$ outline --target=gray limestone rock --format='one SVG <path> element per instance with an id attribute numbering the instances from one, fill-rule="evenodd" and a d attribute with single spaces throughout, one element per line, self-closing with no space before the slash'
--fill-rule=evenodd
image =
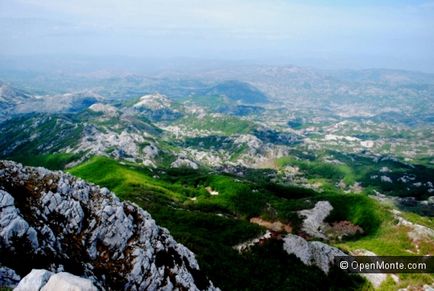
<path id="1" fill-rule="evenodd" d="M 302 226 L 302 230 L 308 234 L 313 237 L 319 238 L 326 239 L 326 237 L 323 232 L 324 220 L 330 213 L 333 209 L 332 205 L 327 201 L 320 201 L 316 203 L 314 208 L 299 211 L 298 214 L 304 218 Z"/>
<path id="2" fill-rule="evenodd" d="M 34 269 L 20 281 L 18 285 L 14 290 L 15 291 L 39 291 L 48 281 L 53 274 L 52 272 L 42 269 Z"/>
<path id="3" fill-rule="evenodd" d="M 66 272 L 62 272 L 53 275 L 49 278 L 48 282 L 41 288 L 41 291 L 53 291 L 64 290 L 85 291 L 99 291 L 92 282 L 91 280 L 79 277 Z"/>
<path id="4" fill-rule="evenodd" d="M 18 282 L 19 282 L 21 278 L 15 271 L 11 269 L 0 265 L 0 287 L 5 287 L 10 288 L 16 286 Z"/>
<path id="5" fill-rule="evenodd" d="M 10 257 L 0 257 L 0 263 L 14 270 L 20 270 L 19 275 L 23 276 L 30 272 L 37 260 L 46 262 L 45 266 L 37 265 L 53 272 L 68 271 L 74 266 L 74 274 L 91 280 L 96 287 L 103 289 L 128 290 L 165 289 L 212 290 L 216 289 L 200 270 L 194 254 L 185 247 L 174 240 L 167 230 L 158 226 L 148 212 L 129 202 L 122 202 L 108 189 L 88 184 L 68 174 L 23 166 L 14 162 L 0 161 L 0 251 Z M 25 274 L 22 267 L 24 263 L 28 268 Z M 75 270 L 81 270 L 80 275 Z"/>
<path id="6" fill-rule="evenodd" d="M 331 265 L 332 265 L 336 256 L 347 256 L 341 250 L 318 241 L 310 242 L 307 241 L 301 237 L 296 235 L 289 234 L 283 238 L 284 243 L 283 247 L 285 251 L 289 254 L 293 254 L 301 260 L 304 264 L 309 265 L 314 265 L 318 267 L 326 273 L 328 273 Z"/>

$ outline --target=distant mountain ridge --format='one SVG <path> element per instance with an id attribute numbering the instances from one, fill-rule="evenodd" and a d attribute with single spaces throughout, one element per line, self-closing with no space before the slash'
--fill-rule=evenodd
<path id="1" fill-rule="evenodd" d="M 132 74 L 106 75 L 81 74 L 54 76 L 42 80 L 38 79 L 39 75 L 23 80 L 17 80 L 16 84 L 26 84 L 25 88 L 34 88 L 34 92 L 49 92 L 45 95 L 37 98 L 23 99 L 19 106 L 11 105 L 0 104 L 0 116 L 16 112 L 76 112 L 104 99 L 117 101 L 137 98 L 146 94 L 157 92 L 175 100 L 183 100 L 188 97 L 213 96 L 224 96 L 235 102 L 250 104 L 276 102 L 307 108 L 329 108 L 341 111 L 340 106 L 352 106 L 356 104 L 365 111 L 374 108 L 388 110 L 393 107 L 397 107 L 408 114 L 416 111 L 417 114 L 431 114 L 434 95 L 434 74 L 399 70 L 379 69 L 327 71 L 288 65 L 277 66 L 267 65 L 240 65 L 209 69 L 202 69 L 183 71 L 164 71 L 152 76 Z M 424 103 L 430 106 L 418 106 L 417 103 Z M 53 89 L 53 82 L 58 86 Z"/>
<path id="2" fill-rule="evenodd" d="M 0 121 L 1 121 L 15 114 L 38 112 L 79 112 L 95 103 L 104 99 L 104 97 L 93 91 L 86 90 L 78 92 L 70 93 L 41 96 L 36 96 L 24 91 L 11 86 L 1 81 L 0 82 Z"/>
<path id="3" fill-rule="evenodd" d="M 0 82 L 0 121 L 15 112 L 16 108 L 19 104 L 23 104 L 28 102 L 33 98 L 29 94 L 21 90 L 16 89 L 1 81 Z"/>
<path id="4" fill-rule="evenodd" d="M 230 80 L 219 83 L 211 88 L 206 90 L 205 95 L 212 96 L 214 95 L 219 96 L 225 96 L 232 100 L 237 101 L 248 104 L 262 103 L 266 103 L 268 100 L 267 96 L 259 90 L 250 84 L 234 80 Z"/>

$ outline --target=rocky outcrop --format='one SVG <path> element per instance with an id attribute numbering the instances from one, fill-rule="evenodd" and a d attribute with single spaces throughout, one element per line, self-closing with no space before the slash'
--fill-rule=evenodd
<path id="1" fill-rule="evenodd" d="M 42 268 L 55 273 L 65 271 L 91 280 L 96 287 L 109 290 L 153 290 L 163 288 L 168 289 L 211 290 L 215 288 L 200 270 L 193 253 L 173 239 L 167 230 L 158 226 L 148 213 L 132 203 L 119 201 L 108 189 L 88 184 L 82 180 L 61 172 L 52 172 L 42 168 L 24 167 L 20 164 L 7 161 L 0 161 L 0 265 L 11 271 L 5 276 L 0 276 L 0 282 L 4 282 L 6 277 L 12 276 L 12 281 L 20 278 L 12 275 L 25 276 L 34 268 Z"/>
<path id="2" fill-rule="evenodd" d="M 115 107 L 108 104 L 99 103 L 95 103 L 90 106 L 89 109 L 94 112 L 101 113 L 107 116 L 108 117 L 115 117 L 119 115 L 116 108 Z"/>
<path id="3" fill-rule="evenodd" d="M 199 168 L 197 164 L 183 156 L 179 156 L 175 161 L 171 163 L 171 168 L 188 168 L 195 169 L 195 170 Z"/>
<path id="4" fill-rule="evenodd" d="M 52 272 L 42 269 L 34 269 L 20 281 L 18 285 L 14 290 L 15 291 L 24 291 L 39 290 L 46 285 L 46 284 L 50 278 L 53 274 Z"/>
<path id="5" fill-rule="evenodd" d="M 341 250 L 318 241 L 309 242 L 301 237 L 296 235 L 289 234 L 283 238 L 283 247 L 285 251 L 289 254 L 293 254 L 301 260 L 304 264 L 309 265 L 313 265 L 318 267 L 327 274 L 331 268 L 329 267 L 333 264 L 335 256 L 347 256 Z"/>
<path id="6" fill-rule="evenodd" d="M 6 84 L 0 81 L 0 121 L 9 117 L 15 113 L 16 107 L 23 103 L 33 100 L 33 97 L 22 91 L 15 88 L 13 88 Z"/>
<path id="7" fill-rule="evenodd" d="M 252 247 L 263 242 L 272 238 L 273 236 L 271 232 L 267 230 L 266 233 L 256 238 L 248 240 L 248 241 L 235 245 L 236 246 L 232 247 L 240 253 L 244 252 L 244 251 L 248 250 Z"/>
<path id="8" fill-rule="evenodd" d="M 69 290 L 86 291 L 99 291 L 89 279 L 84 279 L 66 272 L 60 272 L 62 273 L 55 274 L 51 276 L 46 284 L 42 287 L 41 291 Z"/>
<path id="9" fill-rule="evenodd" d="M 333 209 L 332 205 L 327 201 L 320 201 L 316 203 L 314 208 L 310 209 L 303 210 L 298 212 L 299 216 L 305 217 L 304 218 L 302 226 L 302 230 L 312 237 L 327 239 L 324 233 L 324 229 L 325 225 L 324 220 L 330 213 Z"/>
<path id="10" fill-rule="evenodd" d="M 88 156 L 101 155 L 113 157 L 117 159 L 129 160 L 134 162 L 140 159 L 147 166 L 155 167 L 154 162 L 159 153 L 159 151 L 156 144 L 149 139 L 149 135 L 145 132 L 141 132 L 136 130 L 132 131 L 124 130 L 119 133 L 114 131 L 108 130 L 104 132 L 100 131 L 97 127 L 90 125 L 84 129 L 84 134 L 80 141 L 79 146 L 74 149 L 69 150 L 75 153 L 81 153 L 86 152 Z"/>
<path id="11" fill-rule="evenodd" d="M 69 93 L 40 96 L 31 99 L 17 105 L 15 109 L 16 113 L 43 112 L 51 113 L 56 112 L 72 112 L 76 113 L 81 111 L 87 108 L 93 104 L 101 101 L 105 99 L 104 97 L 93 90 L 86 90 L 82 91 L 78 91 Z"/>
<path id="12" fill-rule="evenodd" d="M 168 98 L 165 96 L 158 93 L 154 94 L 151 94 L 142 96 L 137 103 L 132 106 L 135 108 L 146 108 L 154 110 L 169 108 L 172 106 L 172 101 Z"/>
<path id="13" fill-rule="evenodd" d="M 258 150 L 262 147 L 263 144 L 261 140 L 255 136 L 250 134 L 242 134 L 234 139 L 234 144 L 246 144 L 251 151 Z"/>
<path id="14" fill-rule="evenodd" d="M 19 282 L 21 278 L 15 271 L 11 269 L 0 265 L 0 287 L 4 287 L 9 288 L 16 286 L 18 282 Z"/>
<path id="15" fill-rule="evenodd" d="M 71 290 L 78 291 L 99 291 L 95 286 L 91 280 L 79 277 L 66 272 L 62 272 L 55 274 L 52 272 L 42 269 L 33 269 L 29 274 L 22 279 L 14 291 L 33 291 L 37 290 L 46 291 Z"/>
<path id="16" fill-rule="evenodd" d="M 398 222 L 398 225 L 401 225 L 409 228 L 408 236 L 414 242 L 422 240 L 430 240 L 434 239 L 434 230 L 422 225 L 410 222 L 401 216 L 401 212 L 397 210 L 392 210 L 391 212 L 393 213 L 394 217 Z"/>
<path id="17" fill-rule="evenodd" d="M 153 94 L 142 96 L 137 103 L 133 105 L 133 108 L 144 114 L 148 118 L 153 121 L 161 121 L 174 120 L 181 117 L 181 113 L 177 110 L 173 108 L 173 103 L 170 99 L 163 95 L 157 93 Z"/>

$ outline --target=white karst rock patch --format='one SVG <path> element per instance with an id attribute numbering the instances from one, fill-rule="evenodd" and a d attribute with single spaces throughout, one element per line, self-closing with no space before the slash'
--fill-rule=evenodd
<path id="1" fill-rule="evenodd" d="M 198 169 L 199 167 L 196 163 L 187 158 L 185 155 L 182 154 L 178 156 L 178 157 L 175 161 L 171 163 L 171 168 L 185 168 Z"/>
<path id="2" fill-rule="evenodd" d="M 256 150 L 260 149 L 263 144 L 263 143 L 260 139 L 253 135 L 249 134 L 244 134 L 235 138 L 234 141 L 235 144 L 245 144 L 250 148 L 248 149 Z"/>
<path id="3" fill-rule="evenodd" d="M 158 147 L 154 142 L 147 139 L 147 133 L 130 132 L 126 130 L 122 130 L 120 133 L 108 130 L 105 132 L 100 131 L 94 126 L 87 126 L 84 131 L 84 135 L 81 139 L 78 147 L 70 150 L 75 153 L 86 152 L 87 156 L 98 155 L 112 156 L 116 158 L 134 161 L 139 158 L 143 160 L 143 164 L 147 166 L 155 167 L 155 159 L 159 153 Z"/>
<path id="4" fill-rule="evenodd" d="M 79 277 L 66 272 L 62 272 L 53 275 L 49 278 L 48 282 L 39 290 L 44 291 L 49 291 L 66 290 L 89 291 L 99 291 L 94 285 L 91 280 Z"/>
<path id="5" fill-rule="evenodd" d="M 284 250 L 289 254 L 293 254 L 301 260 L 304 264 L 309 265 L 313 265 L 318 267 L 327 274 L 330 270 L 330 266 L 333 264 L 335 256 L 346 256 L 346 254 L 340 250 L 334 247 L 328 245 L 324 243 L 316 241 L 310 242 L 301 237 L 296 235 L 289 234 L 283 238 L 284 243 L 283 246 Z"/>
<path id="6" fill-rule="evenodd" d="M 98 291 L 98 289 L 91 280 L 84 278 L 65 272 L 61 272 L 56 274 L 52 272 L 48 271 L 44 269 L 33 269 L 30 273 L 21 280 L 16 288 L 14 288 L 14 291 L 36 291 L 34 290 L 49 291 L 70 290 L 77 291 Z"/>
<path id="7" fill-rule="evenodd" d="M 34 269 L 20 281 L 18 285 L 14 290 L 15 291 L 23 291 L 40 290 L 48 281 L 53 274 L 54 273 L 43 269 Z"/>
<path id="8" fill-rule="evenodd" d="M 191 148 L 184 148 L 183 151 L 184 152 L 186 156 L 188 156 L 192 158 L 192 160 L 196 161 L 202 164 L 205 164 L 209 166 L 216 167 L 222 166 L 224 162 L 225 161 L 229 160 L 230 156 L 225 152 L 223 150 L 219 151 L 214 150 L 204 151 L 199 150 Z"/>
<path id="9" fill-rule="evenodd" d="M 108 116 L 109 117 L 113 117 L 118 116 L 118 113 L 116 108 L 110 105 L 106 104 L 99 103 L 95 103 L 89 107 L 90 110 L 95 112 L 102 113 Z"/>
<path id="10" fill-rule="evenodd" d="M 181 112 L 173 106 L 175 104 L 169 98 L 163 95 L 157 93 L 153 94 L 142 96 L 136 104 L 134 104 L 132 108 L 136 111 L 150 119 L 151 121 L 174 120 L 182 116 Z"/>
<path id="11" fill-rule="evenodd" d="M 315 204 L 314 208 L 310 209 L 302 210 L 298 212 L 299 216 L 304 217 L 302 226 L 302 230 L 312 237 L 326 239 L 326 235 L 322 232 L 325 225 L 324 220 L 330 213 L 333 209 L 332 205 L 327 201 L 320 201 Z"/>
<path id="12" fill-rule="evenodd" d="M 154 110 L 162 109 L 170 107 L 172 104 L 171 100 L 165 96 L 157 93 L 155 94 L 151 94 L 142 96 L 139 100 L 133 107 L 138 108 L 143 107 Z"/>
<path id="13" fill-rule="evenodd" d="M 70 175 L 59 172 L 52 172 L 42 168 L 24 167 L 20 164 L 0 160 L 0 253 L 5 255 L 0 256 L 0 283 L 6 286 L 16 286 L 21 277 L 28 275 L 26 281 L 43 282 L 49 273 L 35 271 L 31 272 L 33 267 L 44 268 L 47 272 L 60 273 L 51 276 L 42 290 L 67 290 L 61 288 L 77 284 L 82 288 L 72 290 L 95 290 L 92 286 L 104 290 L 153 290 L 160 289 L 217 290 L 200 270 L 194 254 L 185 247 L 174 240 L 167 230 L 158 226 L 148 213 L 130 202 L 122 202 L 107 189 L 88 184 Z M 71 274 L 79 277 L 72 279 Z"/>
<path id="14" fill-rule="evenodd" d="M 284 145 L 277 145 L 269 142 L 265 142 L 260 139 L 254 135 L 250 134 L 243 134 L 238 136 L 232 137 L 230 139 L 237 148 L 240 149 L 245 148 L 242 153 L 238 156 L 234 162 L 240 166 L 251 167 L 255 168 L 260 167 L 265 163 L 273 160 L 280 157 L 288 155 L 289 147 Z"/>

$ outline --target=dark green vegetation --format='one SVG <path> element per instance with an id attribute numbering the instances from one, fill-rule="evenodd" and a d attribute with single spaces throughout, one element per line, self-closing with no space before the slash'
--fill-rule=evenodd
<path id="1" fill-rule="evenodd" d="M 335 271 L 326 277 L 319 269 L 305 266 L 293 256 L 288 256 L 282 249 L 281 242 L 272 240 L 241 255 L 231 247 L 235 245 L 257 236 L 264 232 L 260 227 L 247 221 L 248 218 L 259 215 L 268 219 L 277 219 L 292 224 L 296 229 L 298 222 L 294 211 L 312 206 L 315 200 L 324 199 L 313 191 L 254 182 L 247 179 L 239 179 L 229 176 L 208 172 L 182 169 L 154 170 L 138 167 L 132 164 L 122 165 L 115 161 L 101 157 L 95 157 L 87 162 L 70 170 L 72 174 L 111 189 L 120 197 L 134 202 L 150 212 L 158 224 L 168 228 L 176 239 L 190 248 L 197 256 L 201 267 L 215 284 L 225 290 L 263 290 L 267 289 L 292 290 L 322 290 L 327 287 L 356 289 L 365 283 L 357 277 L 348 277 Z M 377 213 L 373 210 L 374 205 L 364 197 L 354 196 L 342 197 L 328 194 L 333 204 L 343 208 L 333 215 L 338 219 L 346 219 L 362 225 L 369 232 L 375 232 L 378 225 Z M 212 196 L 205 188 L 209 187 L 220 194 Z"/>
<path id="2" fill-rule="evenodd" d="M 361 184 L 365 189 L 365 193 L 369 194 L 373 194 L 375 190 L 388 195 L 404 197 L 412 196 L 421 200 L 433 195 L 427 191 L 429 188 L 427 183 L 434 177 L 434 170 L 424 165 L 412 165 L 404 163 L 396 159 L 385 157 L 381 158 L 358 154 L 345 154 L 334 151 L 325 151 L 306 156 L 302 159 L 297 159 L 292 156 L 281 158 L 277 161 L 277 165 L 281 168 L 287 165 L 297 166 L 312 179 L 320 179 L 326 182 L 329 188 L 334 189 L 337 184 L 342 181 L 345 185 L 350 186 L 357 182 Z M 389 177 L 390 181 L 384 178 Z"/>
<path id="3" fill-rule="evenodd" d="M 253 135 L 254 135 L 262 141 L 266 143 L 269 143 L 277 145 L 293 145 L 299 142 L 295 136 L 289 133 L 281 133 L 275 130 L 269 129 L 262 129 L 260 130 L 256 129 L 253 131 Z"/>
<path id="4" fill-rule="evenodd" d="M 231 140 L 224 136 L 208 135 L 210 136 L 200 137 L 194 137 L 186 138 L 183 143 L 183 145 L 190 147 L 208 149 L 213 149 L 215 148 L 232 150 L 235 146 L 232 140 Z"/>
<path id="5" fill-rule="evenodd" d="M 27 114 L 7 121 L 0 124 L 0 131 L 2 134 L 0 141 L 0 148 L 3 150 L 0 153 L 0 158 L 9 158 L 30 165 L 36 165 L 45 166 L 52 169 L 59 168 L 63 168 L 63 166 L 78 156 L 65 153 L 58 154 L 55 152 L 65 149 L 66 147 L 75 145 L 79 140 L 82 133 L 83 127 L 79 120 L 75 115 L 63 114 L 54 115 L 34 114 Z"/>
<path id="6" fill-rule="evenodd" d="M 219 96 L 211 95 L 205 96 L 207 95 L 203 96 L 192 96 L 184 98 L 184 100 L 195 104 L 204 107 L 209 110 L 213 110 L 211 111 L 217 110 L 222 107 L 227 106 L 235 105 L 235 102 L 231 100 L 224 96 Z"/>
<path id="7" fill-rule="evenodd" d="M 266 111 L 263 107 L 254 105 L 242 105 L 224 95 L 205 95 L 203 96 L 189 96 L 188 98 L 184 98 L 183 100 L 200 106 L 205 108 L 210 111 L 229 115 L 240 116 L 259 115 Z"/>
<path id="8" fill-rule="evenodd" d="M 203 119 L 199 119 L 196 117 L 186 117 L 180 120 L 179 122 L 193 129 L 205 130 L 216 131 L 220 132 L 226 135 L 238 134 L 243 133 L 248 133 L 253 130 L 254 126 L 250 121 L 244 120 L 235 117 L 227 116 L 222 117 L 208 117 Z"/>
<path id="9" fill-rule="evenodd" d="M 303 124 L 303 120 L 300 118 L 296 118 L 292 119 L 287 122 L 288 126 L 295 129 L 299 129 L 302 128 Z"/>
<path id="10" fill-rule="evenodd" d="M 363 229 L 365 234 L 372 235 L 377 233 L 384 218 L 384 211 L 378 206 L 376 202 L 368 197 L 354 194 L 344 195 L 346 196 L 328 195 L 321 196 L 321 200 L 328 200 L 333 206 L 333 210 L 326 220 L 331 222 L 336 221 L 348 220 L 357 225 L 361 226 Z"/>

